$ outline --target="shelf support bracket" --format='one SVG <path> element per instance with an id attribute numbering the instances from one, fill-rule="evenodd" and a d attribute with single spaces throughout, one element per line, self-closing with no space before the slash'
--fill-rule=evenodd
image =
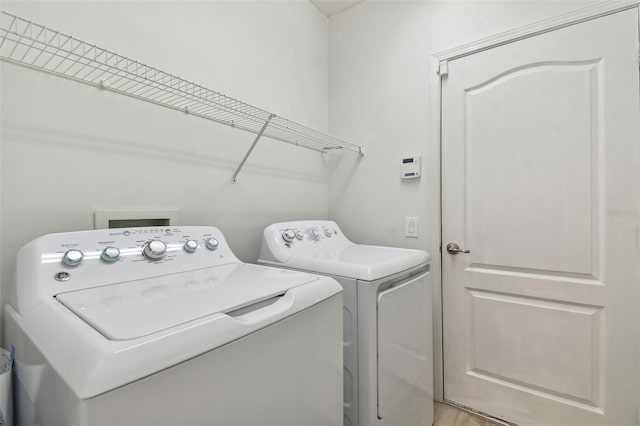
<path id="1" fill-rule="evenodd" d="M 232 183 L 237 183 L 237 177 L 246 162 L 248 158 L 263 135 L 270 122 L 275 115 L 271 113 L 265 121 L 261 129 L 255 138 L 251 146 L 247 152 L 239 165 L 235 171 L 232 178 Z"/>

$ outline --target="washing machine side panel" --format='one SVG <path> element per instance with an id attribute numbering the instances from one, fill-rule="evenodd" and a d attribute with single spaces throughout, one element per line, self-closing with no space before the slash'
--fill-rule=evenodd
<path id="1" fill-rule="evenodd" d="M 358 340 L 359 333 L 358 326 L 358 303 L 357 280 L 353 278 L 317 273 L 294 268 L 289 268 L 286 264 L 274 263 L 268 262 L 261 258 L 259 262 L 270 266 L 274 266 L 279 268 L 311 273 L 329 277 L 334 279 L 343 287 L 343 298 L 344 302 L 343 311 L 343 371 L 344 385 L 343 389 L 344 401 L 344 418 L 343 422 L 344 426 L 359 426 L 359 399 L 358 358 L 359 360 L 358 349 L 359 345 Z"/>
<path id="2" fill-rule="evenodd" d="M 294 315 L 226 345 L 173 367 L 88 401 L 90 418 L 87 425 L 185 426 L 208 425 L 243 426 L 250 425 L 273 426 L 316 426 L 342 425 L 342 294 L 338 294 Z"/>
<path id="3" fill-rule="evenodd" d="M 47 360 L 19 324 L 19 314 L 9 305 L 5 305 L 5 338 L 7 346 L 15 348 L 16 358 L 14 365 L 13 383 L 14 391 L 14 425 L 19 426 L 81 426 L 87 424 L 86 415 L 86 407 L 83 401 L 79 399 L 68 385 Z"/>

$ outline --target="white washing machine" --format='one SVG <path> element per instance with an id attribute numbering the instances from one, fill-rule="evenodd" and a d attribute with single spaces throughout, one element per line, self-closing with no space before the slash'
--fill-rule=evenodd
<path id="1" fill-rule="evenodd" d="M 430 426 L 433 422 L 432 285 L 429 254 L 424 251 L 354 244 L 346 238 L 334 221 L 298 221 L 274 224 L 265 228 L 259 263 L 322 274 L 336 279 L 344 287 L 344 426 Z"/>
<path id="2" fill-rule="evenodd" d="M 342 288 L 331 278 L 239 262 L 230 249 L 220 231 L 213 227 L 154 227 L 87 231 L 47 235 L 28 243 L 18 254 L 16 280 L 5 315 L 5 343 L 14 346 L 18 425 L 89 426 L 223 425 L 227 426 L 342 425 Z"/>

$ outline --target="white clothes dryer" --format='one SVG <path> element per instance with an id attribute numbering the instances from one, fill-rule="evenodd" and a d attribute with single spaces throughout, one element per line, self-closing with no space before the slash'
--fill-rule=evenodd
<path id="1" fill-rule="evenodd" d="M 341 231 L 334 221 L 298 221 L 273 224 L 265 229 L 259 263 L 322 274 L 336 279 L 344 288 L 344 341 L 344 426 L 430 426 L 433 420 L 432 285 L 429 255 L 426 251 L 353 244 Z"/>
<path id="2" fill-rule="evenodd" d="M 5 316 L 5 342 L 15 348 L 17 425 L 90 426 L 115 425 L 123 426 L 194 425 L 259 426 L 342 425 L 342 292 L 340 285 L 330 278 L 239 262 L 227 245 L 221 232 L 213 227 L 189 227 L 185 226 L 98 230 L 47 235 L 30 242 L 18 252 L 17 275 Z"/>

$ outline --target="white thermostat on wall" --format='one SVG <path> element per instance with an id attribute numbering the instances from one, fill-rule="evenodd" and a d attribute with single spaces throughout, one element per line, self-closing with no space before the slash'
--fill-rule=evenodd
<path id="1" fill-rule="evenodd" d="M 413 156 L 411 157 L 406 157 L 402 158 L 401 171 L 401 178 L 406 179 L 419 178 L 421 174 L 421 156 Z"/>

